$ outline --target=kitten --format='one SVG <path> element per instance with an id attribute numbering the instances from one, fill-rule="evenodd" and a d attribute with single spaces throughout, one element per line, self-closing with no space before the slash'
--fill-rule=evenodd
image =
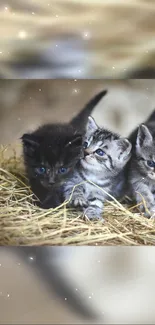
<path id="1" fill-rule="evenodd" d="M 132 197 L 136 202 L 138 204 L 141 211 L 145 211 L 145 216 L 150 217 L 150 216 L 155 217 L 155 112 L 154 110 L 148 119 L 145 124 L 141 124 L 138 129 L 133 131 L 129 138 L 133 145 L 132 153 L 132 157 L 127 166 L 127 189 L 128 195 Z"/>
<path id="2" fill-rule="evenodd" d="M 153 110 L 153 111 L 149 116 L 145 122 L 142 124 L 145 124 L 147 127 L 152 129 L 153 127 L 154 129 L 155 123 L 155 110 Z M 134 150 L 134 146 L 135 148 L 138 133 L 138 129 L 140 127 L 138 127 L 136 128 L 135 128 L 129 136 L 128 138 L 129 140 L 132 144 L 132 150 Z"/>
<path id="3" fill-rule="evenodd" d="M 64 182 L 71 174 L 76 164 L 83 155 L 83 136 L 88 118 L 94 108 L 104 95 L 108 92 L 106 90 L 99 93 L 91 99 L 83 109 L 70 123 L 62 124 L 49 124 L 41 126 L 35 131 L 29 134 L 24 134 L 22 137 L 25 166 L 32 191 L 39 200 L 38 205 L 43 208 L 54 208 L 61 204 L 64 200 L 62 186 Z"/>
<path id="4" fill-rule="evenodd" d="M 120 196 L 123 189 L 124 181 L 124 168 L 130 158 L 131 148 L 130 142 L 126 139 L 122 138 L 118 135 L 99 127 L 98 126 L 92 117 L 89 117 L 87 125 L 84 146 L 85 150 L 84 153 L 84 158 L 82 158 L 75 168 L 73 177 L 66 182 L 64 189 L 66 200 L 69 200 L 71 196 L 71 201 L 69 201 L 69 205 L 76 207 L 81 207 L 85 215 L 90 219 L 101 219 L 102 215 L 104 202 L 106 199 L 110 200 L 110 198 L 103 190 L 116 197 Z M 72 193 L 74 186 L 87 180 L 88 180 L 96 184 L 99 188 L 88 182 L 83 183 L 75 188 L 73 194 Z"/>

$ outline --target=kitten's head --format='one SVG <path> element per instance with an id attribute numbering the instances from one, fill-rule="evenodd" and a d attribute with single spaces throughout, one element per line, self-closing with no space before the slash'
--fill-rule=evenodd
<path id="1" fill-rule="evenodd" d="M 102 97 L 106 95 L 107 91 L 105 90 L 100 92 L 89 100 L 80 113 L 75 116 L 68 124 L 53 124 L 45 125 L 41 127 L 34 132 L 30 134 L 24 134 L 22 138 L 24 153 L 24 157 L 25 163 L 27 170 L 28 176 L 31 180 L 36 177 L 44 187 L 49 188 L 55 183 L 58 185 L 62 182 L 64 182 L 65 178 L 72 172 L 75 166 L 82 156 L 83 154 L 83 135 L 85 131 L 86 124 L 88 120 L 88 117 L 92 112 L 95 107 Z"/>
<path id="2" fill-rule="evenodd" d="M 146 125 L 141 125 L 138 130 L 135 152 L 138 166 L 140 170 L 144 176 L 149 178 L 153 180 L 155 180 L 155 143 L 151 134 L 149 130 Z"/>
<path id="3" fill-rule="evenodd" d="M 54 125 L 52 126 L 44 126 L 35 132 L 30 134 L 24 134 L 22 138 L 24 151 L 24 157 L 28 175 L 30 179 L 37 178 L 40 182 L 45 188 L 50 188 L 55 182 L 58 186 L 62 182 L 64 182 L 66 177 L 72 172 L 79 159 L 81 158 L 83 153 L 82 140 L 82 135 L 78 133 L 74 132 L 71 126 L 58 126 Z"/>
<path id="4" fill-rule="evenodd" d="M 101 177 L 107 175 L 117 175 L 125 166 L 131 156 L 131 148 L 132 148 L 131 144 L 127 139 L 121 138 L 116 134 L 104 129 L 98 127 L 96 123 L 92 117 L 89 117 L 88 121 L 87 126 L 84 144 L 85 149 L 84 154 L 85 157 L 81 160 L 81 164 L 85 170 L 87 170 L 95 174 L 100 173 Z"/>

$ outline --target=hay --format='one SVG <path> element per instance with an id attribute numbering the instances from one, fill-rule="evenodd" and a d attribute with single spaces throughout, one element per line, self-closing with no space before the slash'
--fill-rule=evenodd
<path id="1" fill-rule="evenodd" d="M 15 151 L 10 158 L 6 158 L 8 148 L 1 148 L 0 151 L 0 236 L 0 245 L 155 245 L 155 225 L 154 220 L 150 220 L 146 219 L 138 213 L 135 213 L 133 208 L 122 204 L 115 200 L 111 202 L 107 202 L 105 206 L 104 213 L 105 223 L 94 221 L 83 220 L 78 211 L 67 209 L 65 204 L 55 209 L 43 210 L 33 205 L 32 194 L 28 186 L 24 173 L 24 169 L 22 159 L 16 157 Z"/>

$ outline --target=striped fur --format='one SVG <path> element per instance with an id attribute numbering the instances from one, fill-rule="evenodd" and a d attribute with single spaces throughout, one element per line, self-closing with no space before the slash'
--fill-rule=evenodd
<path id="1" fill-rule="evenodd" d="M 77 165 L 74 171 L 72 178 L 67 181 L 64 189 L 65 199 L 69 200 L 71 206 L 77 207 L 81 207 L 84 214 L 90 219 L 101 219 L 102 217 L 103 207 L 105 200 L 110 199 L 109 194 L 119 198 L 123 189 L 124 181 L 124 168 L 130 158 L 131 148 L 132 146 L 128 140 L 120 137 L 120 136 L 102 128 L 99 128 L 93 118 L 89 117 L 84 142 L 85 146 L 87 145 L 84 156 Z M 98 149 L 103 151 L 103 155 L 98 155 Z M 73 189 L 76 184 L 76 186 L 73 193 Z"/>
<path id="2" fill-rule="evenodd" d="M 132 133 L 129 138 L 132 143 L 133 148 L 132 152 L 132 156 L 127 166 L 126 173 L 127 171 L 127 189 L 128 193 L 126 193 L 134 199 L 139 206 L 140 210 L 145 212 L 145 216 L 155 218 L 155 133 L 154 126 L 155 110 L 151 115 L 148 120 Z"/>

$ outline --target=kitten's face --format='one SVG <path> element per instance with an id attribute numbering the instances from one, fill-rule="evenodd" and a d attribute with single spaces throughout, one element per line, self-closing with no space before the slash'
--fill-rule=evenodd
<path id="1" fill-rule="evenodd" d="M 143 173 L 144 177 L 147 177 L 152 180 L 155 180 L 155 144 L 152 136 L 149 130 L 145 125 L 141 125 L 139 128 L 137 137 L 136 148 L 136 155 L 138 166 L 141 172 Z"/>
<path id="2" fill-rule="evenodd" d="M 130 142 L 126 139 L 119 138 L 119 136 L 114 134 L 111 132 L 102 129 L 98 127 L 93 119 L 89 117 L 89 122 L 88 122 L 84 145 L 85 149 L 85 154 L 84 152 L 85 157 L 81 160 L 81 164 L 85 170 L 89 170 L 94 173 L 101 173 L 102 178 L 103 173 L 107 175 L 112 175 L 110 174 L 116 175 L 122 170 L 130 158 L 131 156 L 131 146 Z"/>
<path id="3" fill-rule="evenodd" d="M 60 185 L 60 183 L 63 183 L 73 170 L 78 161 L 83 157 L 83 134 L 85 130 L 85 126 L 89 115 L 102 97 L 106 95 L 107 91 L 101 91 L 96 95 L 87 103 L 79 114 L 72 119 L 70 123 L 66 124 L 52 124 L 45 125 L 39 128 L 34 132 L 30 134 L 24 134 L 22 138 L 24 153 L 24 158 L 28 176 L 32 184 L 32 179 L 38 179 L 40 183 L 46 188 L 52 187 L 53 184 Z"/>
<path id="4" fill-rule="evenodd" d="M 28 134 L 23 136 L 24 148 L 24 156 L 28 174 L 31 179 L 38 179 L 41 185 L 46 188 L 50 188 L 54 184 L 60 185 L 60 183 L 63 183 L 68 176 L 74 169 L 75 166 L 83 154 L 82 139 L 82 135 L 71 133 L 68 127 L 68 134 L 59 131 L 59 136 L 51 133 L 53 132 L 48 133 L 42 138 L 33 134 L 29 135 Z"/>

